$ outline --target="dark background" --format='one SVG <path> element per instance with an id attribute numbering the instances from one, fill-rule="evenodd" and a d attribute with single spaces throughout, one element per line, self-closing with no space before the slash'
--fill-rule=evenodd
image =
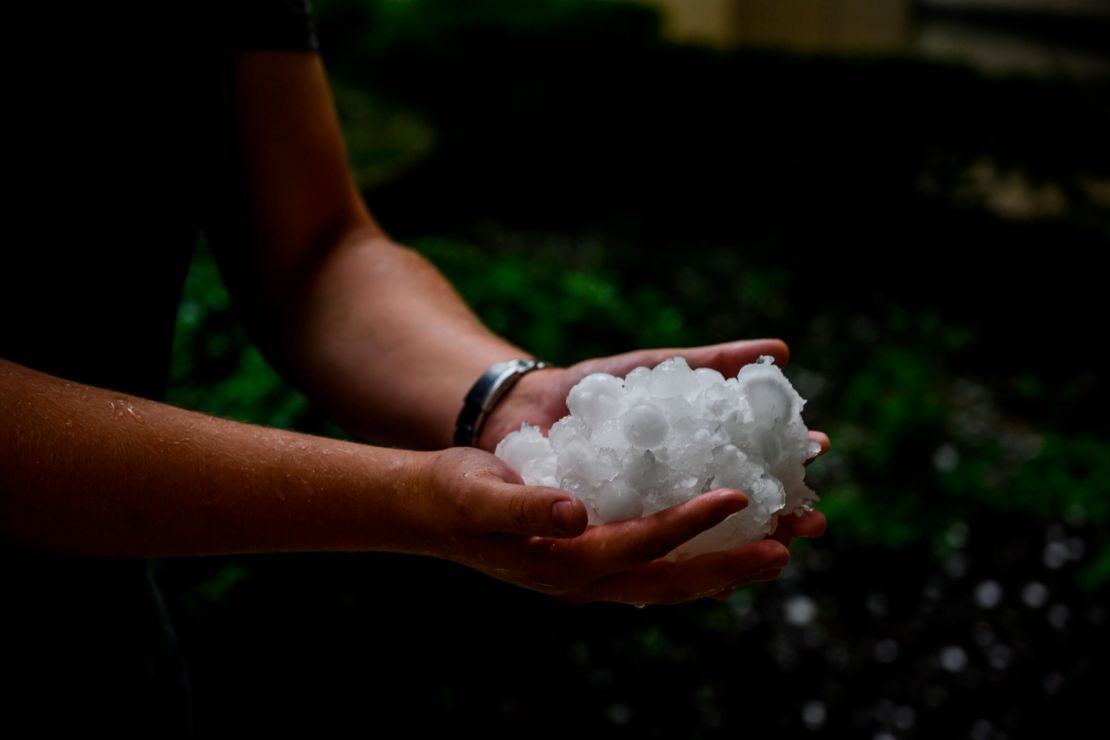
<path id="1" fill-rule="evenodd" d="M 645 346 L 687 346 L 747 337 L 783 337 L 793 348 L 788 374 L 807 400 L 806 423 L 830 433 L 834 450 L 809 470 L 831 525 L 824 538 L 795 544 L 792 563 L 780 581 L 739 591 L 727 602 L 639 610 L 617 605 L 567 606 L 443 563 L 381 554 L 167 560 L 156 564 L 192 671 L 199 735 L 375 733 L 392 720 L 410 729 L 549 736 L 581 731 L 633 737 L 812 736 L 985 738 L 1098 735 L 1098 700 L 1106 681 L 1110 445 L 1107 438 L 1105 257 L 1110 245 L 1110 87 L 1106 78 L 1108 16 L 1017 1 L 1015 10 L 961 13 L 944 3 L 912 3 L 907 45 L 878 52 L 673 42 L 653 9 L 605 0 L 315 0 L 319 33 L 356 174 L 372 210 L 396 239 L 420 249 L 448 275 L 493 330 L 558 364 Z M 319 433 L 342 434 L 272 372 L 245 339 L 204 247 L 195 259 L 179 317 L 171 401 L 220 415 Z M 1015 38 L 1032 47 L 1085 55 L 1091 66 L 987 64 L 924 53 L 913 42 L 939 23 Z"/>

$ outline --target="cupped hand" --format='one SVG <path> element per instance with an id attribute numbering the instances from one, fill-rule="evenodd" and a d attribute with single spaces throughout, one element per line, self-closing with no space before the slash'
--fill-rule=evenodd
<path id="1" fill-rule="evenodd" d="M 788 546 L 792 538 L 797 537 L 813 538 L 823 534 L 827 524 L 825 516 L 817 510 L 812 510 L 796 515 L 784 514 L 778 517 L 776 529 L 770 536 Z M 819 444 L 819 452 L 805 464 L 807 464 L 827 452 L 830 448 L 830 440 L 823 432 L 811 431 L 809 437 Z"/>
<path id="2" fill-rule="evenodd" d="M 538 426 L 545 434 L 555 422 L 567 415 L 566 397 L 573 386 L 591 373 L 606 373 L 622 378 L 638 366 L 652 367 L 671 357 L 682 356 L 692 368 L 705 367 L 715 369 L 727 377 L 735 377 L 742 366 L 755 362 L 762 355 L 772 356 L 780 367 L 789 359 L 788 347 L 780 339 L 739 341 L 696 348 L 644 349 L 601 358 L 588 359 L 566 368 L 549 368 L 533 371 L 523 376 L 506 397 L 501 400 L 483 425 L 477 446 L 491 452 L 505 435 L 520 428 L 522 421 Z"/>
<path id="3" fill-rule="evenodd" d="M 781 368 L 789 360 L 789 350 L 785 343 L 775 338 L 732 342 L 693 348 L 647 349 L 583 361 L 568 368 L 550 368 L 531 372 L 523 377 L 494 410 L 482 429 L 478 447 L 491 452 L 505 435 L 520 428 L 523 421 L 536 425 L 546 434 L 552 425 L 568 413 L 566 398 L 571 388 L 587 375 L 599 371 L 622 378 L 635 367 L 652 367 L 673 356 L 682 356 L 692 368 L 707 367 L 719 371 L 726 377 L 735 377 L 741 367 L 756 361 L 762 355 L 770 355 Z M 771 538 L 788 546 L 793 537 L 816 537 L 824 532 L 826 521 L 821 512 L 811 511 L 800 516 L 782 515 Z M 824 433 L 813 431 L 809 436 L 820 445 L 819 457 L 829 450 L 829 439 Z"/>
<path id="4" fill-rule="evenodd" d="M 613 601 L 640 605 L 678 603 L 715 595 L 746 583 L 774 578 L 790 559 L 783 542 L 770 539 L 677 562 L 661 560 L 669 551 L 748 505 L 743 493 L 727 489 L 716 490 L 646 518 L 588 527 L 585 506 L 569 493 L 551 488 L 526 486 L 509 466 L 491 454 L 471 448 L 456 448 L 427 454 L 406 499 L 404 520 L 413 524 L 411 550 L 459 562 L 504 581 L 549 594 L 567 602 Z"/>

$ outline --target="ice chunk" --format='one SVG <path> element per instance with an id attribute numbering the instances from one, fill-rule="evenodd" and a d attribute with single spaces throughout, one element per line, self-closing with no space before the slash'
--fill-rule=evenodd
<path id="1" fill-rule="evenodd" d="M 525 481 L 535 485 L 558 487 L 558 480 L 556 476 L 556 457 L 549 439 L 544 437 L 538 428 L 532 425 L 524 424 L 519 432 L 506 436 L 496 448 L 495 453 L 507 462 Z"/>
<path id="2" fill-rule="evenodd" d="M 623 379 L 599 373 L 587 376 L 571 390 L 566 401 L 571 414 L 555 423 L 546 439 L 536 427 L 527 424 L 501 441 L 495 452 L 530 484 L 557 486 L 584 500 L 592 525 L 649 515 L 715 488 L 729 487 L 744 491 L 750 505 L 676 549 L 669 557 L 675 559 L 721 550 L 760 539 L 774 530 L 779 514 L 809 510 L 818 497 L 804 482 L 804 462 L 818 452 L 800 416 L 805 403 L 769 356 L 742 368 L 734 379 L 707 368 L 691 370 L 684 359 L 675 356 L 652 368 L 635 368 Z"/>
<path id="3" fill-rule="evenodd" d="M 697 380 L 699 389 L 703 390 L 714 386 L 723 385 L 725 380 L 723 375 L 719 372 L 710 368 L 696 368 L 694 373 Z"/>
<path id="4" fill-rule="evenodd" d="M 614 419 L 608 419 L 601 423 L 591 434 L 590 438 L 594 445 L 600 448 L 620 449 L 627 445 L 625 433 L 620 420 Z"/>
<path id="5" fill-rule="evenodd" d="M 585 377 L 572 388 L 567 398 L 567 406 L 573 415 L 583 420 L 592 430 L 606 420 L 614 418 L 620 413 L 624 389 L 622 380 L 610 375 L 601 373 L 595 373 Z"/>
<path id="6" fill-rule="evenodd" d="M 572 440 L 578 438 L 588 438 L 589 430 L 585 423 L 580 419 L 573 416 L 566 416 L 555 423 L 548 434 L 553 450 L 557 453 L 561 453 Z M 521 429 L 525 431 L 529 426 L 526 422 Z M 500 452 L 495 450 L 495 454 L 501 456 Z"/>
<path id="7" fill-rule="evenodd" d="M 643 503 L 639 493 L 623 481 L 610 481 L 599 490 L 596 506 L 596 510 L 600 520 L 604 522 L 620 521 L 640 517 L 643 511 Z"/>
<path id="8" fill-rule="evenodd" d="M 495 454 L 502 458 L 515 470 L 520 472 L 526 467 L 540 460 L 554 459 L 550 441 L 542 435 L 538 427 L 525 423 L 520 431 L 506 437 L 501 441 L 496 449 Z"/>
<path id="9" fill-rule="evenodd" d="M 647 402 L 643 402 L 634 406 L 621 418 L 624 434 L 629 443 L 638 447 L 650 448 L 662 444 L 669 430 L 670 426 L 664 413 L 657 405 Z"/>
<path id="10" fill-rule="evenodd" d="M 652 370 L 648 387 L 655 398 L 670 398 L 678 396 L 692 396 L 697 392 L 699 385 L 698 379 L 683 358 L 675 357 L 662 362 Z"/>

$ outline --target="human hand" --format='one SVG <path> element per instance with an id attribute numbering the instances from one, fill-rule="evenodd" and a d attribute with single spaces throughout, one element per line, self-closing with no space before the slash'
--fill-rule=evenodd
<path id="1" fill-rule="evenodd" d="M 770 355 L 780 367 L 785 365 L 789 357 L 789 350 L 783 341 L 771 339 L 732 342 L 695 348 L 647 349 L 583 361 L 568 368 L 550 368 L 531 372 L 524 376 L 495 409 L 484 425 L 478 442 L 481 449 L 492 451 L 505 435 L 520 428 L 522 421 L 536 425 L 546 434 L 552 425 L 568 413 L 566 398 L 571 388 L 587 375 L 599 371 L 622 378 L 635 367 L 652 367 L 673 356 L 682 356 L 692 368 L 707 367 L 719 371 L 726 377 L 734 377 L 744 365 L 754 362 L 762 355 Z M 825 517 L 819 511 L 810 511 L 800 516 L 788 515 L 779 517 L 778 527 L 770 537 L 788 547 L 793 537 L 816 537 L 823 533 L 826 525 Z M 821 432 L 812 431 L 809 436 L 820 445 L 819 457 L 829 450 L 829 438 Z"/>
<path id="2" fill-rule="evenodd" d="M 778 517 L 776 529 L 770 536 L 788 547 L 793 537 L 801 537 L 810 538 L 817 537 L 824 533 L 827 524 L 825 516 L 817 510 L 812 510 L 799 514 L 783 514 Z M 830 440 L 823 432 L 811 431 L 810 438 L 819 444 L 819 450 L 815 456 L 806 462 L 806 466 L 818 457 L 826 453 L 830 448 Z"/>
<path id="3" fill-rule="evenodd" d="M 811 538 L 820 536 L 824 533 L 827 523 L 825 516 L 817 510 L 811 510 L 798 514 L 780 514 L 777 518 L 776 529 L 767 537 L 781 543 L 785 547 L 789 548 L 792 539 L 796 537 Z M 810 432 L 810 437 L 819 444 L 819 450 L 816 456 L 810 459 L 806 464 L 827 452 L 830 448 L 829 438 L 823 432 Z M 732 593 L 735 588 L 726 588 L 710 597 L 719 600 L 726 600 Z"/>
<path id="4" fill-rule="evenodd" d="M 508 465 L 489 453 L 469 448 L 456 448 L 426 454 L 414 483 L 405 493 L 404 514 L 398 512 L 394 519 L 408 528 L 409 551 L 453 560 L 492 576 L 569 602 L 612 601 L 641 605 L 678 603 L 710 596 L 746 583 L 774 578 L 790 559 L 786 546 L 772 538 L 678 562 L 660 560 L 670 551 L 748 504 L 741 492 L 725 489 L 709 492 L 682 504 L 641 519 L 587 528 L 587 512 L 581 501 L 559 489 L 526 486 Z"/>
<path id="5" fill-rule="evenodd" d="M 697 348 L 639 350 L 606 357 L 589 359 L 567 368 L 549 368 L 533 371 L 523 376 L 494 409 L 483 426 L 478 441 L 479 448 L 492 452 L 499 441 L 526 421 L 539 427 L 545 434 L 555 422 L 569 414 L 565 399 L 572 387 L 591 373 L 606 373 L 622 378 L 638 366 L 652 367 L 673 356 L 684 357 L 692 368 L 705 367 L 716 369 L 726 377 L 735 377 L 741 367 L 756 361 L 761 355 L 771 355 L 779 366 L 784 366 L 790 354 L 787 347 L 781 340 L 752 340 L 733 342 Z"/>

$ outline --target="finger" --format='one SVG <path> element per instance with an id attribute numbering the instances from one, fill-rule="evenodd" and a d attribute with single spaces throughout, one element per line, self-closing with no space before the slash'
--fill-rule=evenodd
<path id="1" fill-rule="evenodd" d="M 770 355 L 781 368 L 789 360 L 789 349 L 783 341 L 778 339 L 760 339 L 736 341 L 693 348 L 667 348 L 640 350 L 613 356 L 589 363 L 586 369 L 590 372 L 605 372 L 621 377 L 637 367 L 643 366 L 652 367 L 671 357 L 682 356 L 692 368 L 705 367 L 716 369 L 727 377 L 736 375 L 743 366 L 757 361 L 760 356 Z"/>
<path id="2" fill-rule="evenodd" d="M 781 577 L 783 568 L 769 568 L 758 573 L 750 579 L 750 582 L 769 582 L 777 580 Z"/>
<path id="3" fill-rule="evenodd" d="M 595 599 L 641 604 L 674 604 L 706 597 L 753 581 L 773 577 L 789 562 L 789 551 L 780 543 L 770 540 L 763 540 L 718 553 L 712 553 L 679 562 L 656 561 L 619 574 L 609 576 L 589 584 L 585 590 Z"/>
<path id="4" fill-rule="evenodd" d="M 564 538 L 578 536 L 586 529 L 588 516 L 584 503 L 562 490 L 545 487 L 520 485 L 482 476 L 476 491 L 467 497 L 461 517 L 466 532 L 475 535 L 502 533 Z"/>
<path id="5" fill-rule="evenodd" d="M 726 377 L 734 377 L 742 367 L 757 361 L 761 355 L 771 356 L 779 367 L 784 367 L 789 359 L 789 347 L 780 339 L 761 339 L 732 342 L 695 348 L 675 350 L 676 354 L 685 358 L 692 368 L 705 367 L 716 369 Z"/>
<path id="6" fill-rule="evenodd" d="M 778 518 L 776 528 L 770 537 L 786 545 L 795 537 L 811 538 L 821 536 L 826 529 L 827 521 L 824 515 L 820 511 L 814 510 L 797 515 L 793 514 L 780 514 Z"/>
<path id="7" fill-rule="evenodd" d="M 794 530 L 793 521 L 796 517 L 792 514 L 780 513 L 776 519 L 774 531 L 767 537 L 773 539 L 788 547 L 796 534 Z"/>
<path id="8" fill-rule="evenodd" d="M 788 548 L 795 535 L 791 526 L 784 521 L 786 517 L 780 517 L 779 522 L 775 529 L 767 538 L 778 542 Z"/>
<path id="9" fill-rule="evenodd" d="M 819 511 L 813 510 L 797 515 L 790 515 L 786 518 L 790 523 L 789 525 L 795 536 L 809 538 L 819 537 L 825 532 L 827 525 L 826 517 Z"/>
<path id="10" fill-rule="evenodd" d="M 783 569 L 774 567 L 769 569 L 761 571 L 750 578 L 748 582 L 768 582 L 776 580 L 780 577 Z M 727 601 L 739 586 L 734 587 L 730 587 L 709 596 L 709 598 L 720 601 Z"/>
<path id="11" fill-rule="evenodd" d="M 809 431 L 809 439 L 819 445 L 819 449 L 816 454 L 805 461 L 807 465 L 818 457 L 822 456 L 829 451 L 831 444 L 829 437 L 821 431 Z"/>
<path id="12" fill-rule="evenodd" d="M 730 489 L 720 489 L 644 518 L 594 527 L 575 544 L 576 554 L 596 577 L 619 572 L 661 558 L 677 547 L 747 506 L 748 500 L 741 492 Z"/>

